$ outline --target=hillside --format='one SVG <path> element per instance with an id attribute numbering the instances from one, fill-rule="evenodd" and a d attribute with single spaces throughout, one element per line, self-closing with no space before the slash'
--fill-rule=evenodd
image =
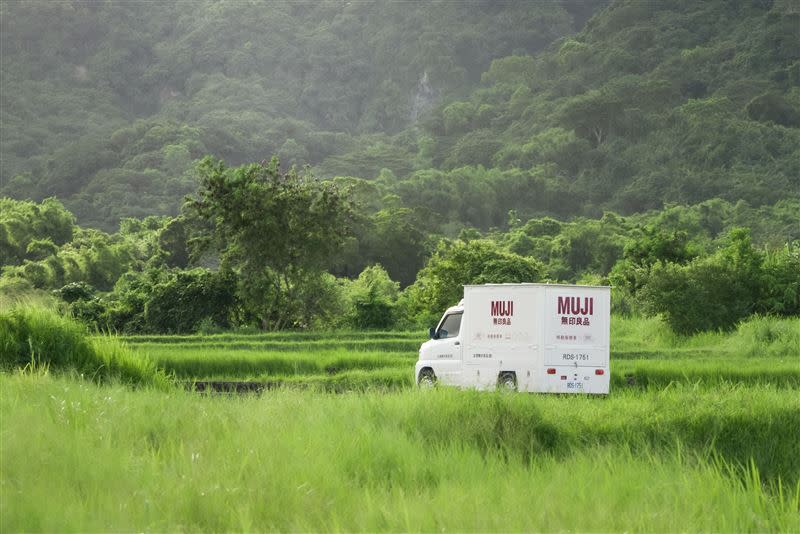
<path id="1" fill-rule="evenodd" d="M 625 214 L 718 198 L 757 207 L 800 195 L 800 10 L 791 0 L 747 2 L 615 2 L 609 6 L 576 2 L 524 4 L 471 3 L 468 10 L 460 4 L 289 3 L 258 7 L 240 3 L 159 5 L 141 14 L 130 4 L 2 4 L 3 44 L 2 166 L 0 193 L 17 198 L 60 197 L 82 225 L 115 229 L 121 217 L 176 213 L 182 198 L 197 188 L 192 163 L 207 153 L 234 164 L 279 156 L 284 167 L 309 164 L 320 177 L 348 176 L 373 211 L 401 206 L 421 212 L 427 230 L 454 236 L 464 227 L 505 228 L 510 218 L 600 216 L 605 209 Z M 567 37 L 597 11 L 580 32 Z"/>
<path id="2" fill-rule="evenodd" d="M 409 171 L 406 147 L 385 140 L 408 126 L 437 103 L 469 94 L 493 59 L 513 53 L 535 53 L 559 37 L 579 30 L 599 2 L 566 1 L 549 3 L 445 2 L 424 3 L 300 2 L 243 3 L 185 2 L 147 4 L 64 2 L 4 2 L 0 9 L 2 32 L 2 93 L 0 194 L 37 199 L 56 194 L 87 224 L 113 229 L 121 216 L 176 213 L 181 198 L 196 187 L 189 171 L 194 160 L 208 153 L 234 164 L 261 160 L 277 153 L 285 164 L 318 164 L 333 154 L 345 154 L 367 146 L 377 167 L 394 167 L 396 172 Z M 352 166 L 342 173 L 360 175 L 358 167 Z"/>
<path id="3" fill-rule="evenodd" d="M 800 10 L 797 3 L 778 0 L 774 2 L 617 2 L 592 19 L 581 33 L 554 43 L 546 52 L 532 56 L 512 56 L 494 61 L 482 78 L 482 84 L 469 97 L 441 105 L 425 123 L 425 131 L 419 141 L 418 162 L 437 171 L 420 172 L 394 187 L 405 203 L 425 205 L 447 221 L 480 227 L 505 224 L 510 208 L 523 219 L 548 213 L 565 219 L 579 214 L 597 216 L 607 209 L 629 214 L 674 203 L 695 203 L 716 197 L 757 206 L 800 196 Z M 419 191 L 435 192 L 436 202 L 418 198 Z"/>

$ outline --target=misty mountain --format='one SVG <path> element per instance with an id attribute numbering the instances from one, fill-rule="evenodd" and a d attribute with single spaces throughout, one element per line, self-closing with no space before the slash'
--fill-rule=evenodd
<path id="1" fill-rule="evenodd" d="M 87 223 L 113 228 L 121 216 L 174 213 L 182 196 L 196 187 L 189 173 L 193 160 L 210 153 L 233 164 L 261 160 L 277 153 L 286 164 L 318 164 L 331 154 L 348 154 L 363 144 L 362 136 L 381 140 L 404 129 L 440 102 L 469 94 L 493 59 L 511 54 L 534 54 L 559 37 L 578 31 L 600 2 L 565 1 L 540 3 L 479 1 L 415 3 L 395 2 L 197 2 L 153 3 L 90 2 L 5 2 L 0 8 L 2 31 L 2 163 L 0 167 L 0 191 L 21 199 L 58 195 Z M 397 158 L 402 149 L 390 149 L 388 159 Z"/>
<path id="2" fill-rule="evenodd" d="M 575 2 L 468 2 L 398 3 L 327 2 L 245 3 L 189 2 L 169 4 L 103 3 L 5 3 L 1 5 L 2 79 L 0 194 L 36 200 L 56 194 L 84 225 L 114 229 L 121 217 L 176 213 L 183 197 L 197 189 L 194 162 L 208 153 L 233 165 L 279 156 L 283 167 L 309 164 L 320 177 L 348 176 L 375 210 L 398 205 L 422 211 L 432 228 L 454 236 L 463 227 L 504 227 L 511 209 L 519 218 L 601 216 L 604 210 L 628 213 L 719 198 L 756 207 L 800 196 L 800 9 L 791 0 L 726 2 Z"/>

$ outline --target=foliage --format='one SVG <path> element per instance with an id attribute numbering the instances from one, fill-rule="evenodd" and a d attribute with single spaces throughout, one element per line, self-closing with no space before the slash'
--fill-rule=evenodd
<path id="1" fill-rule="evenodd" d="M 447 2 L 415 5 L 323 2 L 315 5 L 284 1 L 272 3 L 267 9 L 247 4 L 222 5 L 206 1 L 156 5 L 144 13 L 129 5 L 50 4 L 46 2 L 12 3 L 2 7 L 2 91 L 4 95 L 0 165 L 0 194 L 23 198 L 59 195 L 84 224 L 112 230 L 121 217 L 176 214 L 180 199 L 192 191 L 191 163 L 207 153 L 238 165 L 262 159 L 267 154 L 278 154 L 286 165 L 320 164 L 320 175 L 341 174 L 372 178 L 384 167 L 404 175 L 412 168 L 409 148 L 385 139 L 409 126 L 437 103 L 476 84 L 492 59 L 514 53 L 533 53 L 564 34 L 576 31 L 599 2 L 585 6 L 573 15 L 569 6 L 558 3 L 495 6 L 476 0 L 468 10 Z"/>
<path id="2" fill-rule="evenodd" d="M 269 163 L 248 165 L 229 169 L 221 162 L 207 158 L 197 167 L 202 178 L 197 197 L 187 205 L 187 212 L 213 224 L 213 233 L 199 235 L 194 239 L 205 239 L 217 246 L 225 265 L 237 272 L 240 284 L 240 297 L 265 328 L 278 329 L 289 324 L 305 313 L 304 308 L 309 304 L 299 297 L 303 287 L 315 281 L 332 262 L 334 256 L 350 231 L 351 205 L 335 183 L 317 181 L 310 175 L 300 174 L 293 168 L 286 173 L 280 171 L 277 157 Z"/>
<path id="3" fill-rule="evenodd" d="M 364 269 L 348 288 L 349 298 L 351 302 L 349 315 L 346 322 L 347 326 L 358 329 L 384 329 L 391 328 L 395 322 L 394 310 L 399 291 L 399 283 L 392 280 L 385 269 L 378 264 Z"/>
<path id="4" fill-rule="evenodd" d="M 195 332 L 204 320 L 209 321 L 212 326 L 226 328 L 233 324 L 232 318 L 236 312 L 237 301 L 235 293 L 237 278 L 230 272 L 221 271 L 216 273 L 203 269 L 195 269 L 172 273 L 159 283 L 151 288 L 144 309 L 145 330 L 153 332 L 178 333 Z"/>
<path id="5" fill-rule="evenodd" d="M 431 321 L 437 318 L 445 309 L 458 303 L 463 296 L 463 286 L 467 284 L 527 282 L 539 282 L 543 274 L 543 266 L 538 261 L 505 251 L 492 241 L 484 240 L 442 242 L 424 269 L 420 271 L 417 280 L 404 295 L 408 313 L 420 322 Z"/>
<path id="6" fill-rule="evenodd" d="M 625 217 L 607 211 L 600 219 L 582 218 L 561 221 L 545 216 L 524 221 L 516 210 L 506 214 L 508 230 L 483 233 L 473 228 L 461 229 L 456 247 L 431 232 L 430 219 L 423 210 L 393 207 L 371 212 L 380 202 L 395 206 L 398 198 L 380 197 L 381 183 L 344 178 L 322 183 L 336 191 L 346 207 L 343 221 L 352 229 L 318 261 L 315 272 L 301 271 L 291 286 L 293 305 L 281 293 L 246 273 L 225 234 L 216 232 L 213 221 L 189 210 L 178 218 L 125 219 L 116 235 L 72 226 L 72 241 L 55 247 L 59 225 L 28 243 L 43 243 L 50 255 L 40 260 L 24 259 L 21 265 L 5 265 L 0 280 L 0 293 L 6 297 L 50 289 L 68 305 L 72 315 L 94 328 L 128 333 L 213 331 L 221 328 L 263 326 L 265 295 L 279 296 L 277 303 L 287 307 L 283 327 L 306 328 L 417 326 L 435 319 L 445 307 L 459 300 L 462 283 L 544 279 L 571 282 L 614 285 L 614 313 L 664 313 L 666 300 L 672 300 L 671 308 L 680 316 L 697 284 L 712 303 L 716 298 L 705 294 L 712 290 L 726 300 L 724 319 L 699 318 L 698 328 L 720 328 L 750 314 L 798 315 L 797 242 L 800 237 L 797 221 L 798 201 L 788 199 L 771 206 L 753 208 L 742 202 L 733 204 L 717 199 L 692 206 L 672 206 L 663 210 Z M 736 226 L 747 226 L 754 243 L 722 257 L 720 250 L 730 246 L 729 235 Z M 731 275 L 736 256 L 756 256 L 759 267 Z M 442 252 L 460 247 L 473 251 L 442 269 Z M 10 214 L 42 205 L 7 200 Z M 536 277 L 518 276 L 532 260 L 537 266 Z M 259 238 L 284 234 L 274 226 L 263 231 Z M 216 238 L 221 245 L 222 256 L 210 246 Z M 287 243 L 298 253 L 301 242 Z M 401 292 L 393 288 L 396 281 L 406 288 Z M 446 278 L 446 292 L 437 280 Z"/>
<path id="7" fill-rule="evenodd" d="M 787 247 L 784 252 L 786 258 L 781 258 L 779 251 L 774 252 L 768 269 L 770 274 L 765 276 L 763 254 L 752 247 L 749 233 L 742 229 L 736 229 L 731 232 L 728 245 L 710 256 L 696 259 L 685 265 L 656 262 L 650 271 L 640 292 L 646 311 L 664 314 L 667 323 L 678 333 L 685 334 L 706 330 L 732 329 L 738 321 L 755 312 L 792 315 L 797 313 L 797 304 L 800 299 L 800 271 L 792 267 L 797 265 L 796 250 Z"/>
<path id="8" fill-rule="evenodd" d="M 8 198 L 0 198 L 0 265 L 20 265 L 25 259 L 42 260 L 55 252 L 54 248 L 72 240 L 74 229 L 74 217 L 56 198 L 48 198 L 39 204 L 32 202 L 18 202 Z"/>

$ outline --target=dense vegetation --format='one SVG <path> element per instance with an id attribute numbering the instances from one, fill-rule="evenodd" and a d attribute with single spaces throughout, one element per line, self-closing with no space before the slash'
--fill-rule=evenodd
<path id="1" fill-rule="evenodd" d="M 663 316 L 676 332 L 728 329 L 751 314 L 792 316 L 800 311 L 800 43 L 796 34 L 800 15 L 790 1 L 769 2 L 564 3 L 513 4 L 474 2 L 468 10 L 448 1 L 426 5 L 320 3 L 159 5 L 141 15 L 132 4 L 3 4 L 3 145 L 1 193 L 35 201 L 0 200 L 0 289 L 6 296 L 33 290 L 53 292 L 78 317 L 97 328 L 140 333 L 179 333 L 231 328 L 392 328 L 424 325 L 457 299 L 462 283 L 555 281 L 614 284 L 616 312 Z M 91 102 L 94 115 L 88 121 L 75 118 Z"/>
<path id="2" fill-rule="evenodd" d="M 132 352 L 116 338 L 105 336 L 97 336 L 90 339 L 85 326 L 42 306 L 15 306 L 0 312 L 0 371 L 23 369 L 31 373 L 72 373 L 81 377 L 101 383 L 113 382 L 167 389 L 171 384 L 165 373 L 144 355 Z"/>
<path id="3" fill-rule="evenodd" d="M 94 328 L 124 332 L 182 333 L 238 327 L 279 328 L 380 328 L 425 326 L 461 297 L 461 286 L 468 283 L 561 281 L 614 284 L 614 312 L 661 315 L 680 333 L 730 328 L 751 314 L 793 316 L 800 314 L 800 253 L 797 217 L 799 201 L 784 201 L 768 208 L 755 209 L 719 200 L 628 217 L 607 213 L 601 218 L 560 222 L 549 217 L 511 222 L 508 232 L 465 230 L 457 240 L 423 233 L 413 222 L 385 225 L 378 234 L 389 237 L 371 249 L 372 240 L 357 240 L 381 225 L 384 211 L 370 217 L 343 185 L 279 171 L 274 163 L 229 169 L 210 160 L 204 161 L 204 185 L 182 216 L 124 220 L 120 232 L 108 234 L 75 226 L 71 214 L 55 199 L 38 203 L 0 200 L 0 244 L 3 266 L 0 289 L 7 297 L 47 291 Z M 385 267 L 370 261 L 391 258 Z"/>
<path id="4" fill-rule="evenodd" d="M 182 196 L 194 190 L 191 161 L 209 153 L 237 165 L 279 155 L 284 164 L 317 164 L 358 151 L 358 166 L 341 162 L 328 164 L 337 173 L 372 178 L 384 166 L 401 173 L 412 168 L 406 148 L 389 139 L 439 102 L 468 92 L 495 58 L 514 53 L 535 53 L 560 36 L 578 31 L 600 2 L 567 1 L 529 4 L 476 1 L 465 3 L 272 2 L 268 4 L 193 2 L 160 3 L 146 8 L 129 3 L 41 2 L 5 2 L 0 9 L 2 28 L 2 154 L 0 168 L 0 192 L 23 198 L 59 195 L 84 224 L 113 229 L 120 217 L 175 214 Z"/>
<path id="5" fill-rule="evenodd" d="M 594 214 L 609 208 L 626 214 L 664 206 L 665 202 L 694 203 L 715 197 L 761 205 L 800 195 L 800 41 L 797 34 L 800 18 L 795 2 L 778 0 L 765 2 L 616 2 L 590 21 L 580 34 L 557 42 L 544 53 L 533 56 L 514 56 L 495 60 L 471 96 L 439 108 L 426 122 L 426 155 L 443 176 L 462 176 L 461 166 L 476 166 L 495 169 L 487 174 L 489 206 L 495 192 L 503 207 L 518 209 L 524 217 L 544 211 L 561 215 Z M 528 186 L 509 190 L 502 181 Z"/>
<path id="6" fill-rule="evenodd" d="M 442 389 L 414 391 L 411 368 L 419 333 L 276 333 L 130 337 L 127 361 L 156 362 L 188 386 L 194 380 L 258 380 L 272 389 L 255 396 L 202 395 L 158 381 L 159 388 L 128 389 L 112 383 L 125 376 L 112 376 L 102 389 L 66 371 L 78 371 L 61 349 L 105 340 L 104 354 L 119 346 L 115 340 L 86 338 L 76 323 L 43 309 L 0 315 L 0 344 L 6 341 L 7 325 L 22 325 L 31 348 L 42 363 L 0 375 L 0 410 L 5 416 L 0 470 L 6 491 L 0 505 L 2 528 L 14 530 L 174 529 L 212 530 L 277 528 L 324 529 L 332 524 L 347 530 L 394 528 L 409 530 L 572 528 L 666 530 L 796 530 L 800 503 L 800 397 L 794 394 L 800 382 L 798 320 L 752 319 L 733 332 L 675 336 L 660 320 L 616 319 L 612 322 L 613 384 L 611 397 L 516 395 Z"/>
<path id="7" fill-rule="evenodd" d="M 791 0 L 742 2 L 614 2 L 509 3 L 473 2 L 467 10 L 459 4 L 273 3 L 268 6 L 203 3 L 158 5 L 140 14 L 134 5 L 63 3 L 7 3 L 2 6 L 3 137 L 0 193 L 20 198 L 60 197 L 82 224 L 113 230 L 121 217 L 176 214 L 182 197 L 196 188 L 192 162 L 209 153 L 235 166 L 278 155 L 284 166 L 311 164 L 319 177 L 352 176 L 367 180 L 378 208 L 402 207 L 422 211 L 433 228 L 455 236 L 461 226 L 502 227 L 511 208 L 524 219 L 537 216 L 600 216 L 605 208 L 624 214 L 663 207 L 665 202 L 695 204 L 716 197 L 757 207 L 797 196 L 800 189 L 800 46 L 796 34 L 800 16 Z"/>
<path id="8" fill-rule="evenodd" d="M 800 152 L 800 10 L 792 0 L 686 1 L 607 0 L 378 2 L 342 1 L 120 3 L 72 1 L 0 3 L 0 531 L 468 531 L 800 531 Z M 612 285 L 610 396 L 529 395 L 414 388 L 413 365 L 425 328 L 461 297 L 463 283 L 560 282 Z M 200 394 L 218 388 L 260 395 Z"/>

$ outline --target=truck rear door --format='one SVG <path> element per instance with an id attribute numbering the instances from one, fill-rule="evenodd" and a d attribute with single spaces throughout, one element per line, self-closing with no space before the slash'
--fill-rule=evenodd
<path id="1" fill-rule="evenodd" d="M 554 286 L 546 290 L 546 307 L 547 311 L 544 358 L 546 391 L 566 393 L 574 392 L 595 393 L 608 393 L 609 371 L 610 288 Z"/>

